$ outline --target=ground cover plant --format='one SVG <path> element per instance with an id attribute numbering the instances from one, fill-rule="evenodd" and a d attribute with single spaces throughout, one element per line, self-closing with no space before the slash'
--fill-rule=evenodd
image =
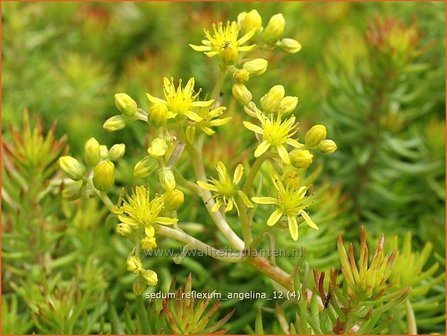
<path id="1" fill-rule="evenodd" d="M 2 326 L 4 334 L 51 333 L 180 334 L 227 333 L 238 334 L 445 333 L 445 188 L 444 3 L 252 3 L 12 3 L 4 4 L 2 152 Z"/>

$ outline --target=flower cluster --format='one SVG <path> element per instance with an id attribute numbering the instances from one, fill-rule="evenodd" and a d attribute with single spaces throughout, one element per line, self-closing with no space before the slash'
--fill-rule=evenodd
<path id="1" fill-rule="evenodd" d="M 262 74 L 266 71 L 268 64 L 268 60 L 261 58 L 251 58 L 249 55 L 257 50 L 271 50 L 277 47 L 286 52 L 292 54 L 298 52 L 301 48 L 300 43 L 292 38 L 283 38 L 285 27 L 285 20 L 282 14 L 273 15 L 265 27 L 263 25 L 262 18 L 256 10 L 240 13 L 236 21 L 228 21 L 224 23 L 213 24 L 213 31 L 204 30 L 206 39 L 202 40 L 202 45 L 189 44 L 194 51 L 202 52 L 209 57 L 219 56 L 221 62 L 224 67 L 233 74 L 234 79 L 238 84 L 249 80 L 250 76 L 257 76 Z"/>
<path id="2" fill-rule="evenodd" d="M 122 158 L 125 152 L 125 144 L 115 144 L 109 149 L 104 145 L 100 145 L 98 141 L 92 137 L 85 144 L 84 159 L 85 165 L 73 157 L 69 156 L 64 156 L 59 159 L 59 166 L 69 180 L 67 181 L 66 186 L 63 191 L 63 195 L 65 199 L 70 200 L 78 199 L 81 195 L 83 190 L 87 190 L 88 193 L 95 192 L 107 192 L 114 185 L 114 173 L 115 167 L 114 163 Z"/>
<path id="3" fill-rule="evenodd" d="M 144 290 L 143 282 L 149 285 L 157 285 L 157 274 L 151 270 L 144 270 L 140 257 L 139 250 L 149 251 L 157 247 L 154 228 L 157 224 L 170 225 L 177 223 L 178 219 L 163 215 L 170 212 L 169 200 L 172 202 L 173 195 L 169 193 L 161 195 L 156 195 L 151 201 L 149 187 L 145 186 L 136 186 L 131 195 L 119 206 L 113 209 L 113 213 L 116 214 L 120 222 L 116 227 L 116 232 L 122 236 L 127 238 L 135 243 L 136 248 L 127 259 L 127 267 L 128 271 L 135 273 L 138 277 L 134 284 L 134 288 L 138 293 Z"/>
<path id="4" fill-rule="evenodd" d="M 301 183 L 301 177 L 312 162 L 314 153 L 333 153 L 337 147 L 334 141 L 328 139 L 325 126 L 316 125 L 305 134 L 303 144 L 296 138 L 299 130 L 294 111 L 299 103 L 296 96 L 286 96 L 283 85 L 275 85 L 257 101 L 245 83 L 254 77 L 262 75 L 267 69 L 268 61 L 255 55 L 256 50 L 262 50 L 263 55 L 277 48 L 292 54 L 300 50 L 301 46 L 297 41 L 284 37 L 285 20 L 282 14 L 273 15 L 264 27 L 260 14 L 255 10 L 239 14 L 237 20 L 213 25 L 212 32 L 205 30 L 205 38 L 201 46 L 189 45 L 196 51 L 203 52 L 209 57 L 219 56 L 220 75 L 209 99 L 202 99 L 193 77 L 183 84 L 182 80 L 164 78 L 162 96 L 158 97 L 147 92 L 149 107 L 146 112 L 126 93 L 115 93 L 115 105 L 120 113 L 106 120 L 103 126 L 105 130 L 111 132 L 120 130 L 132 122 L 143 121 L 151 130 L 144 157 L 135 164 L 133 174 L 138 179 L 151 177 L 151 186 L 144 184 L 137 185 L 127 197 L 115 206 L 106 194 L 114 183 L 114 162 L 122 157 L 125 149 L 123 144 L 115 145 L 109 150 L 93 138 L 87 141 L 85 149 L 85 162 L 92 170 L 88 171 L 83 164 L 71 157 L 61 157 L 60 167 L 74 183 L 80 183 L 70 189 L 70 198 L 79 197 L 79 191 L 86 185 L 99 196 L 117 218 L 116 232 L 134 244 L 127 260 L 127 270 L 137 275 L 133 287 L 135 294 L 141 295 L 148 285 L 157 285 L 157 273 L 144 267 L 141 257 L 142 251 L 148 251 L 157 247 L 156 233 L 180 240 L 190 248 L 205 249 L 206 245 L 177 227 L 177 210 L 183 205 L 185 197 L 183 191 L 194 193 L 201 197 L 205 206 L 217 227 L 233 246 L 246 248 L 256 241 L 252 235 L 253 218 L 256 214 L 254 203 L 276 207 L 266 221 L 269 227 L 286 220 L 293 240 L 298 240 L 298 225 L 304 222 L 311 228 L 319 230 L 306 211 L 313 199 L 308 194 L 308 186 Z M 231 177 L 223 161 L 216 164 L 217 177 L 207 178 L 202 152 L 202 144 L 206 136 L 212 136 L 218 128 L 228 123 L 232 117 L 225 116 L 226 108 L 218 98 L 228 74 L 232 77 L 232 96 L 241 104 L 248 117 L 254 119 L 242 121 L 245 128 L 255 133 L 258 142 L 254 151 L 255 160 L 251 165 L 247 162 L 238 164 Z M 262 196 L 262 188 L 258 188 L 254 196 L 254 182 L 263 165 L 270 163 L 272 185 L 267 196 Z M 187 180 L 177 163 L 182 157 L 184 150 L 189 154 L 187 164 L 192 163 L 196 184 Z M 226 217 L 230 215 L 233 209 L 237 210 L 243 241 L 228 224 Z M 249 172 L 245 176 L 243 186 L 244 167 L 249 167 Z M 173 228 L 165 228 L 159 225 L 174 225 Z M 156 191 L 151 199 L 151 189 Z M 234 258 L 227 254 L 224 258 Z"/>

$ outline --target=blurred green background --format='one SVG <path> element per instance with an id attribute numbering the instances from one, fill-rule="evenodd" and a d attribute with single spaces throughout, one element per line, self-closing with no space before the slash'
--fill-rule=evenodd
<path id="1" fill-rule="evenodd" d="M 204 28 L 210 28 L 213 22 L 235 20 L 239 12 L 256 8 L 266 22 L 271 15 L 281 12 L 286 19 L 286 36 L 297 39 L 304 48 L 295 55 L 275 54 L 269 57 L 269 69 L 265 74 L 250 81 L 249 86 L 258 100 L 274 84 L 284 84 L 287 94 L 299 96 L 299 107 L 295 113 L 300 123 L 300 136 L 315 123 L 327 124 L 330 136 L 339 146 L 337 153 L 329 159 L 319 159 L 315 164 L 323 169 L 315 179 L 315 192 L 322 205 L 314 209 L 314 219 L 322 229 L 319 233 L 302 231 L 298 247 L 306 249 L 305 261 L 324 270 L 336 265 L 335 235 L 344 231 L 347 240 L 357 236 L 360 225 L 366 226 L 373 239 L 383 232 L 389 237 L 412 232 L 414 247 L 419 250 L 428 242 L 434 249 L 427 263 L 441 265 L 434 278 L 445 270 L 445 187 L 445 3 L 358 3 L 354 2 L 318 3 L 299 2 L 275 3 L 89 3 L 2 3 L 3 36 L 2 47 L 2 121 L 3 141 L 11 142 L 10 124 L 20 129 L 23 119 L 23 110 L 28 110 L 31 117 L 40 115 L 45 132 L 57 120 L 56 139 L 67 133 L 71 155 L 82 156 L 84 142 L 92 136 L 108 146 L 121 142 L 126 143 L 128 163 L 119 163 L 118 184 L 128 186 L 139 183 L 132 178 L 133 165 L 143 156 L 147 129 L 135 124 L 122 131 L 109 134 L 102 129 L 103 122 L 115 113 L 113 93 L 126 91 L 145 109 L 149 106 L 144 93 L 161 94 L 163 77 L 183 78 L 196 77 L 196 85 L 207 91 L 212 89 L 218 70 L 216 61 L 192 50 L 188 43 L 200 44 Z M 108 326 L 101 329 L 101 319 L 107 321 L 112 305 L 120 315 L 127 309 L 124 298 L 131 298 L 131 278 L 125 271 L 126 244 L 114 236 L 112 223 L 93 199 L 79 207 L 66 205 L 42 214 L 42 220 L 58 224 L 50 232 L 49 245 L 39 246 L 43 258 L 5 256 L 3 293 L 9 302 L 23 288 L 30 292 L 33 284 L 59 276 L 63 285 L 75 279 L 88 288 L 97 281 L 93 297 L 101 300 L 100 308 L 86 307 L 94 320 L 84 329 L 74 329 L 70 332 L 109 332 Z M 191 271 L 197 289 L 225 291 L 237 286 L 248 291 L 273 286 L 242 265 L 217 264 L 214 260 L 188 257 L 178 266 L 169 258 L 148 261 L 159 271 L 160 287 L 167 288 L 173 273 L 183 279 Z M 249 159 L 250 133 L 234 138 L 242 128 L 223 127 L 205 150 L 210 167 L 219 159 L 238 162 L 240 155 Z M 399 54 L 389 53 L 372 44 L 368 34 L 375 20 L 389 20 L 402 27 L 396 41 L 403 41 L 405 32 L 416 29 L 416 42 Z M 443 304 L 445 297 L 443 284 L 438 283 L 426 296 L 437 296 L 440 306 L 420 309 L 421 331 L 443 331 Z M 232 333 L 251 332 L 256 310 L 266 302 L 237 302 L 238 308 L 229 325 Z M 205 212 L 195 198 L 179 217 L 198 222 L 207 221 Z M 32 299 L 20 301 L 15 314 L 12 309 L 5 313 L 14 321 L 28 320 Z M 5 231 L 15 233 L 14 212 L 7 207 Z M 16 238 L 6 235 L 4 246 L 6 252 L 17 249 Z M 288 258 L 277 262 L 289 272 L 300 259 Z M 216 238 L 208 226 L 195 232 L 204 240 Z M 68 256 L 72 258 L 61 266 L 47 267 L 45 257 L 54 261 Z M 24 322 L 22 332 L 47 330 Z M 282 236 L 277 243 L 287 248 L 297 248 Z M 231 101 L 231 84 L 224 88 L 224 100 Z M 28 233 L 27 222 L 21 219 L 21 230 Z M 237 304 L 229 301 L 221 305 L 224 310 Z M 45 295 L 33 298 L 44 305 Z M 232 113 L 242 119 L 242 112 L 236 109 Z M 272 332 L 278 331 L 271 316 Z M 13 278 L 17 286 L 8 284 Z"/>

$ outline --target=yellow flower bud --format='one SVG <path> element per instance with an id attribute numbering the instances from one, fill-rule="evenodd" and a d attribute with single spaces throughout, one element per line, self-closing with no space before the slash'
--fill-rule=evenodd
<path id="1" fill-rule="evenodd" d="M 103 127 L 106 131 L 111 132 L 112 132 L 123 129 L 126 125 L 126 118 L 122 115 L 116 115 L 108 119 L 104 122 Z"/>
<path id="2" fill-rule="evenodd" d="M 135 101 L 128 95 L 124 93 L 118 93 L 114 95 L 115 99 L 115 104 L 119 111 L 124 114 L 130 116 L 134 116 L 137 112 L 137 105 Z"/>
<path id="3" fill-rule="evenodd" d="M 238 83 L 242 83 L 249 80 L 250 74 L 248 71 L 244 69 L 241 69 L 234 72 L 233 75 L 234 80 Z"/>
<path id="4" fill-rule="evenodd" d="M 70 156 L 62 156 L 59 160 L 59 165 L 62 170 L 65 174 L 68 177 L 76 181 L 80 180 L 82 178 L 85 173 L 85 167 L 79 161 L 74 158 Z"/>
<path id="5" fill-rule="evenodd" d="M 330 154 L 336 151 L 337 150 L 337 146 L 335 142 L 332 140 L 329 139 L 321 141 L 317 148 L 321 153 Z"/>
<path id="6" fill-rule="evenodd" d="M 234 84 L 232 88 L 232 93 L 235 98 L 241 103 L 245 105 L 249 104 L 250 103 L 252 99 L 252 95 L 245 85 L 241 84 Z"/>
<path id="7" fill-rule="evenodd" d="M 161 157 L 165 155 L 169 147 L 165 139 L 161 138 L 155 138 L 151 143 L 151 144 L 147 151 L 150 156 L 157 157 Z"/>
<path id="8" fill-rule="evenodd" d="M 147 286 L 146 280 L 142 277 L 138 277 L 134 282 L 133 285 L 133 290 L 134 294 L 138 296 L 143 294 Z"/>
<path id="9" fill-rule="evenodd" d="M 166 105 L 162 103 L 155 103 L 150 107 L 149 112 L 149 124 L 153 125 L 155 127 L 162 127 L 166 125 L 168 118 L 168 109 Z"/>
<path id="10" fill-rule="evenodd" d="M 126 263 L 128 271 L 137 274 L 143 270 L 143 266 L 140 258 L 136 256 L 129 256 Z"/>
<path id="11" fill-rule="evenodd" d="M 99 163 L 101 159 L 100 150 L 100 145 L 96 139 L 92 137 L 85 144 L 85 149 L 84 158 L 86 163 L 90 166 L 94 166 Z"/>
<path id="12" fill-rule="evenodd" d="M 242 13 L 238 16 L 238 20 L 240 24 L 240 29 L 241 35 L 244 35 L 248 33 L 252 30 L 255 29 L 259 31 L 262 25 L 262 18 L 258 12 L 258 11 L 254 9 L 247 13 Z M 258 35 L 256 33 L 254 36 Z"/>
<path id="13" fill-rule="evenodd" d="M 281 38 L 284 32 L 285 24 L 285 20 L 282 14 L 277 14 L 273 16 L 272 16 L 270 20 L 265 28 L 262 33 L 262 39 L 266 44 L 273 45 Z"/>
<path id="14" fill-rule="evenodd" d="M 305 168 L 309 167 L 312 163 L 312 161 L 313 155 L 309 152 L 311 151 L 300 149 L 296 149 L 289 153 L 290 160 L 292 165 L 297 168 Z"/>
<path id="15" fill-rule="evenodd" d="M 194 143 L 195 137 L 195 132 L 196 130 L 194 126 L 187 126 L 186 129 L 185 134 L 186 132 L 186 137 L 189 143 Z"/>
<path id="16" fill-rule="evenodd" d="M 321 125 L 315 125 L 306 133 L 305 138 L 305 143 L 307 147 L 312 148 L 313 148 L 319 145 L 321 141 L 325 139 L 327 135 L 327 131 L 325 126 Z"/>
<path id="17" fill-rule="evenodd" d="M 262 97 L 260 101 L 263 112 L 267 114 L 276 113 L 281 102 L 284 97 L 285 91 L 283 86 L 281 85 L 276 85 L 271 88 L 267 94 Z"/>
<path id="18" fill-rule="evenodd" d="M 116 233 L 124 237 L 128 237 L 132 232 L 132 229 L 130 225 L 125 223 L 120 223 L 116 225 Z"/>
<path id="19" fill-rule="evenodd" d="M 251 75 L 255 76 L 263 74 L 267 69 L 268 65 L 268 61 L 264 59 L 260 58 L 258 58 L 244 63 L 243 65 L 243 69 L 247 70 L 250 74 Z"/>
<path id="20" fill-rule="evenodd" d="M 293 39 L 289 38 L 282 38 L 277 44 L 282 51 L 283 49 L 283 51 L 291 54 L 296 53 L 301 50 L 302 47 L 300 43 L 297 41 Z"/>
<path id="21" fill-rule="evenodd" d="M 116 144 L 112 146 L 108 153 L 108 155 L 111 161 L 115 161 L 115 162 L 121 159 L 123 156 L 125 152 L 125 144 L 121 144 L 123 143 L 119 144 Z"/>
<path id="22" fill-rule="evenodd" d="M 148 285 L 153 286 L 157 285 L 158 281 L 157 273 L 151 270 L 144 270 L 142 274 L 143 277 L 146 281 Z"/>
<path id="23" fill-rule="evenodd" d="M 149 175 L 154 172 L 157 168 L 158 166 L 158 162 L 156 159 L 149 156 L 146 156 L 135 165 L 134 170 L 134 176 L 137 177 L 145 177 Z"/>
<path id="24" fill-rule="evenodd" d="M 63 185 L 62 196 L 65 199 L 71 201 L 75 200 L 81 197 L 82 192 L 83 182 L 81 181 L 72 181 Z"/>
<path id="25" fill-rule="evenodd" d="M 168 211 L 174 211 L 178 209 L 183 205 L 184 199 L 184 194 L 182 191 L 175 189 L 176 190 L 169 191 L 164 194 L 165 198 L 164 203 L 164 209 Z"/>
<path id="26" fill-rule="evenodd" d="M 298 103 L 298 99 L 297 97 L 289 96 L 285 96 L 281 101 L 278 108 L 278 113 L 287 114 L 293 111 L 296 107 Z"/>
<path id="27" fill-rule="evenodd" d="M 156 240 L 156 238 L 155 237 L 151 237 L 145 236 L 144 238 L 140 240 L 140 245 L 143 250 L 148 251 L 149 251 L 157 247 Z"/>
<path id="28" fill-rule="evenodd" d="M 93 183 L 96 189 L 106 192 L 113 186 L 114 182 L 114 164 L 110 161 L 103 161 L 97 165 L 94 169 Z"/>
<path id="29" fill-rule="evenodd" d="M 161 185 L 165 191 L 171 191 L 175 188 L 176 184 L 174 174 L 171 169 L 165 167 L 160 170 L 158 177 L 159 177 L 159 181 Z"/>

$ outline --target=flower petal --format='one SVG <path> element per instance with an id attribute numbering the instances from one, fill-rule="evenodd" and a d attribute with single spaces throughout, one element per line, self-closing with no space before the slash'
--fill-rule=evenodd
<path id="1" fill-rule="evenodd" d="M 203 181 L 197 181 L 197 183 L 201 188 L 212 191 L 216 192 L 218 191 L 217 187 L 213 185 Z"/>
<path id="2" fill-rule="evenodd" d="M 214 131 L 210 128 L 206 126 L 201 126 L 200 128 L 206 135 L 210 136 L 214 134 L 216 132 Z"/>
<path id="3" fill-rule="evenodd" d="M 247 33 L 239 39 L 237 41 L 239 45 L 241 45 L 245 43 L 253 37 L 253 36 L 256 32 L 258 28 L 253 28 Z"/>
<path id="4" fill-rule="evenodd" d="M 201 107 L 206 108 L 204 107 L 209 107 L 214 103 L 214 99 L 210 99 L 212 100 L 204 101 L 195 101 L 191 104 L 195 107 Z"/>
<path id="5" fill-rule="evenodd" d="M 205 55 L 209 57 L 213 57 L 219 54 L 219 51 L 211 51 L 209 52 L 205 52 Z"/>
<path id="6" fill-rule="evenodd" d="M 217 212 L 220 208 L 222 205 L 222 199 L 218 198 L 216 201 L 216 202 L 211 209 L 212 212 Z"/>
<path id="7" fill-rule="evenodd" d="M 254 132 L 259 134 L 263 134 L 263 129 L 260 127 L 250 122 L 244 121 L 243 122 L 244 126 L 248 129 Z"/>
<path id="8" fill-rule="evenodd" d="M 189 44 L 190 47 L 194 50 L 200 52 L 207 52 L 212 50 L 212 47 L 210 46 L 200 46 Z"/>
<path id="9" fill-rule="evenodd" d="M 269 149 L 270 145 L 267 141 L 262 141 L 260 145 L 259 144 L 255 151 L 254 156 L 257 157 L 261 156 L 263 154 Z"/>
<path id="10" fill-rule="evenodd" d="M 152 237 L 154 237 L 155 231 L 153 225 L 147 225 L 144 230 L 146 235 L 147 236 L 151 238 Z"/>
<path id="11" fill-rule="evenodd" d="M 154 104 L 157 103 L 166 104 L 166 101 L 162 99 L 155 97 L 148 93 L 146 93 L 146 95 L 150 103 Z"/>
<path id="12" fill-rule="evenodd" d="M 238 191 L 238 194 L 241 199 L 245 205 L 249 208 L 253 208 L 254 206 L 250 200 L 248 198 L 246 194 L 242 191 Z"/>
<path id="13" fill-rule="evenodd" d="M 319 230 L 318 226 L 314 223 L 308 214 L 304 210 L 300 210 L 300 212 L 299 212 L 305 221 L 306 221 L 307 225 L 316 230 Z"/>
<path id="14" fill-rule="evenodd" d="M 287 151 L 285 147 L 281 145 L 279 146 L 276 147 L 276 148 L 280 157 L 286 164 L 290 164 L 290 159 Z"/>
<path id="15" fill-rule="evenodd" d="M 232 118 L 233 117 L 226 117 L 221 119 L 211 120 L 209 123 L 210 126 L 221 126 L 229 122 Z"/>
<path id="16" fill-rule="evenodd" d="M 289 231 L 291 236 L 294 241 L 297 241 L 298 237 L 298 226 L 296 218 L 294 215 L 289 215 L 288 217 L 288 221 Z"/>
<path id="17" fill-rule="evenodd" d="M 157 217 L 156 220 L 157 223 L 165 225 L 172 225 L 178 222 L 178 220 L 177 218 L 161 217 Z"/>
<path id="18" fill-rule="evenodd" d="M 245 52 L 248 51 L 252 50 L 256 45 L 251 45 L 247 46 L 243 46 L 239 47 L 239 51 Z"/>
<path id="19" fill-rule="evenodd" d="M 293 139 L 288 139 L 287 141 L 287 145 L 288 144 L 294 147 L 299 149 L 300 148 L 304 147 L 304 144 L 299 143 L 297 140 Z"/>
<path id="20" fill-rule="evenodd" d="M 228 175 L 227 170 L 223 162 L 221 161 L 220 160 L 217 164 L 217 168 L 216 169 L 218 173 L 220 181 L 222 181 L 226 180 Z"/>
<path id="21" fill-rule="evenodd" d="M 228 212 L 232 210 L 233 208 L 233 199 L 231 198 L 229 199 L 228 200 L 227 205 L 225 209 L 225 212 Z"/>
<path id="22" fill-rule="evenodd" d="M 186 111 L 185 114 L 188 118 L 196 122 L 199 122 L 203 120 L 203 118 L 201 117 L 196 113 L 192 111 Z"/>
<path id="23" fill-rule="evenodd" d="M 283 215 L 283 212 L 281 210 L 277 209 L 271 214 L 267 222 L 268 227 L 269 226 L 272 226 L 276 224 Z"/>
<path id="24" fill-rule="evenodd" d="M 252 199 L 255 203 L 260 204 L 266 204 L 264 205 L 271 204 L 278 204 L 278 199 L 271 197 L 253 197 Z"/>
<path id="25" fill-rule="evenodd" d="M 244 168 L 242 164 L 238 164 L 235 170 L 233 180 L 234 183 L 237 184 L 239 183 L 244 173 Z"/>

